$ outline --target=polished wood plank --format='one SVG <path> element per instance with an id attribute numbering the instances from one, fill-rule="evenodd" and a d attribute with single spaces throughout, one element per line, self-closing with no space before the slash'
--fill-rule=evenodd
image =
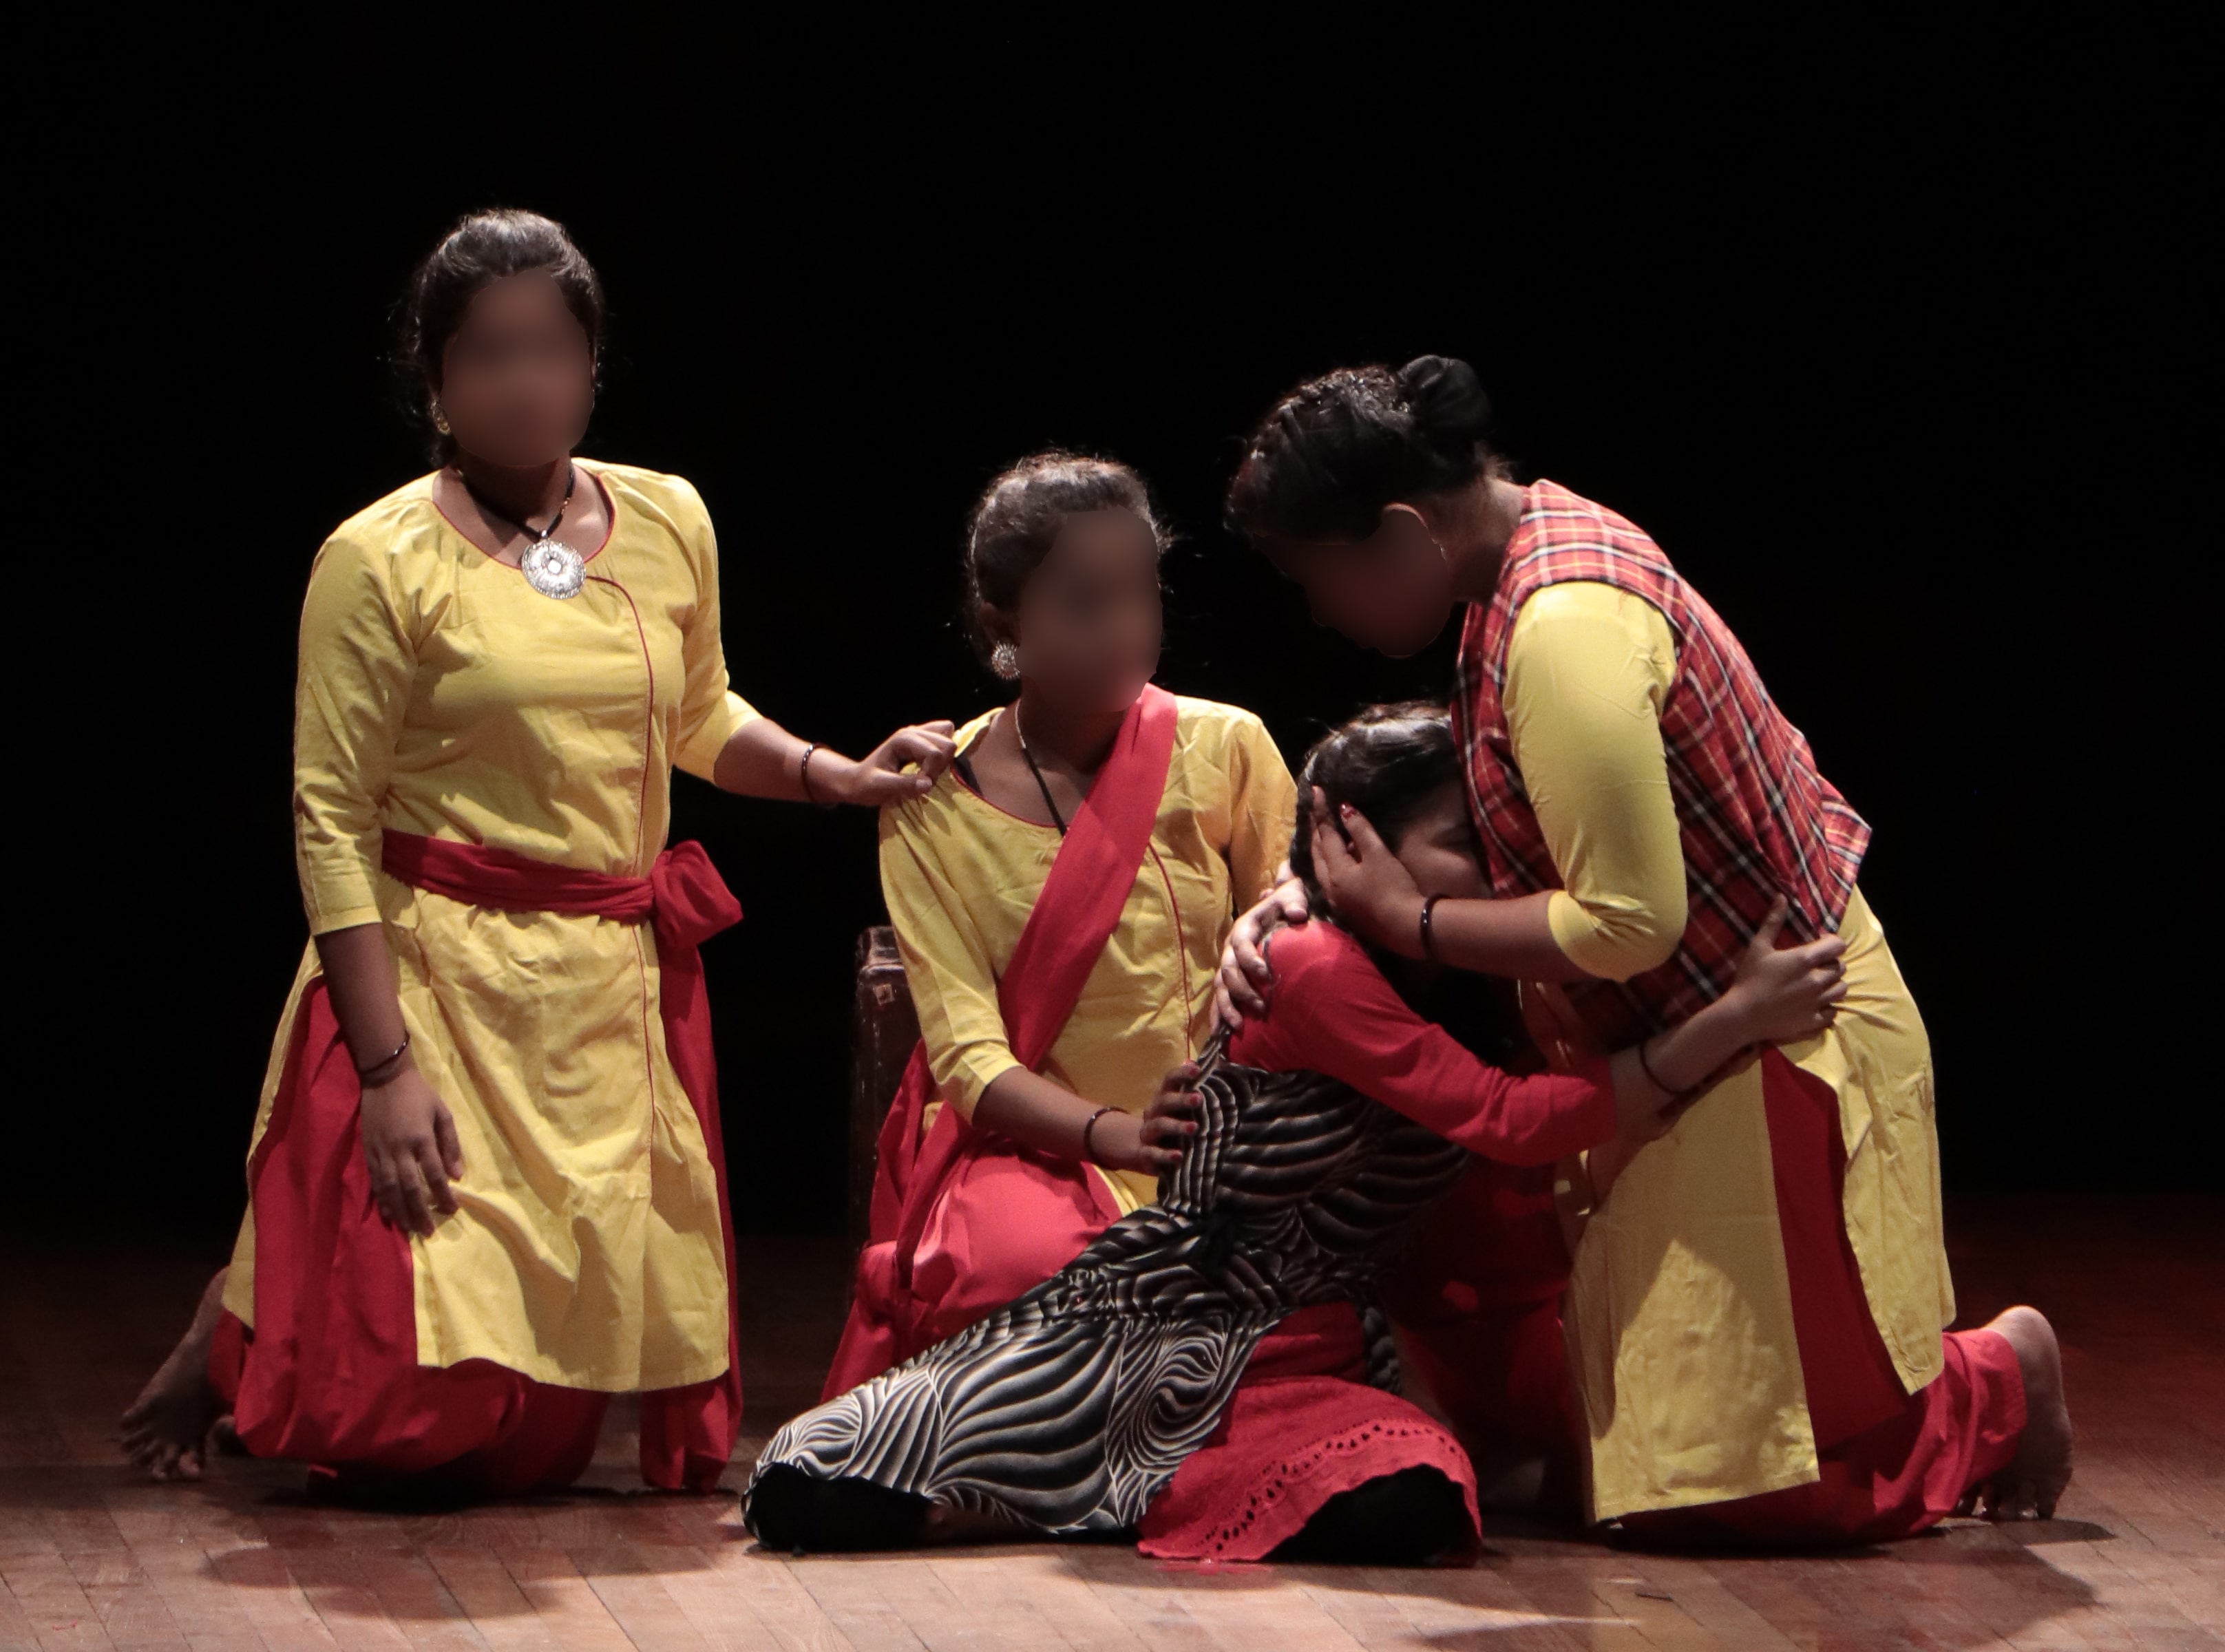
<path id="1" fill-rule="evenodd" d="M 1435 1652 L 1852 1652 L 1885 1647 L 1924 1652 L 2190 1652 L 2225 1643 L 2225 1199 L 2053 1199 L 2038 1224 L 2019 1200 L 1964 1201 L 1951 1212 L 1952 1250 L 1965 1325 L 2017 1300 L 2036 1301 L 2057 1323 L 2080 1438 L 2078 1474 L 2057 1521 L 2015 1529 L 1963 1522 L 1897 1546 L 1791 1556 L 1654 1555 L 1498 1522 L 1479 1565 L 1448 1570 L 1160 1565 L 1124 1546 L 1030 1544 L 859 1557 L 765 1554 L 741 1529 L 733 1493 L 771 1430 L 812 1401 L 839 1326 L 847 1256 L 837 1242 L 745 1240 L 741 1263 L 749 1427 L 726 1491 L 707 1497 L 662 1497 L 637 1488 L 634 1407 L 616 1403 L 592 1471 L 575 1495 L 447 1512 L 396 1513 L 318 1505 L 288 1465 L 221 1459 L 199 1485 L 138 1483 L 115 1457 L 114 1420 L 179 1327 L 207 1261 L 154 1236 L 95 1230 L 7 1247 L 0 1294 L 0 1646 L 161 1649 L 716 1649 L 718 1652 L 1215 1652 L 1426 1649 Z"/>

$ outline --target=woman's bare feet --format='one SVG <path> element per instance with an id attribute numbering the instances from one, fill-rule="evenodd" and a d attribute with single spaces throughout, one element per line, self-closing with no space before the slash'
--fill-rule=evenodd
<path id="1" fill-rule="evenodd" d="M 2015 1351 L 2023 1380 L 2028 1417 L 2013 1462 L 1981 1487 L 1987 1518 L 1997 1521 L 2053 1518 L 2058 1499 L 2071 1478 L 2074 1439 L 2065 1395 L 2058 1341 L 2048 1320 L 2033 1307 L 2020 1306 L 2007 1309 L 1984 1327 L 2003 1336 Z"/>
<path id="2" fill-rule="evenodd" d="M 207 1378 L 207 1366 L 228 1270 L 219 1269 L 205 1290 L 189 1328 L 122 1418 L 122 1444 L 133 1462 L 158 1481 L 200 1478 L 211 1431 L 227 1427 L 230 1421 Z"/>

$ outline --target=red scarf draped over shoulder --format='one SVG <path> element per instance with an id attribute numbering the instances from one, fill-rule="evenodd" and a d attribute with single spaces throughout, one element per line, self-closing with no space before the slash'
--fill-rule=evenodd
<path id="1" fill-rule="evenodd" d="M 1175 697 L 1148 684 L 1120 725 L 1109 756 L 1064 837 L 1011 959 L 998 975 L 998 1003 L 1010 1047 L 1022 1067 L 1036 1071 L 1077 1005 L 1085 984 L 1119 924 L 1157 820 L 1173 750 L 1178 709 Z M 922 1121 L 937 1091 L 923 1042 L 915 1048 L 879 1136 L 867 1244 L 859 1257 L 851 1314 L 821 1397 L 839 1396 L 922 1350 L 916 1332 L 923 1306 L 912 1294 L 912 1264 L 936 1198 L 960 1161 L 990 1139 L 946 1105 L 922 1141 Z M 1106 1224 L 1118 1215 L 1106 1198 Z"/>

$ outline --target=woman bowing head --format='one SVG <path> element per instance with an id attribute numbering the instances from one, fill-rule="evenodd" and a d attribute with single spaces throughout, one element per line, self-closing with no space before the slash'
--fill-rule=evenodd
<path id="1" fill-rule="evenodd" d="M 1617 1049 L 1720 999 L 1780 899 L 1792 941 L 1841 937 L 1848 995 L 1829 1023 L 1721 1079 L 1664 1140 L 1632 1155 L 1578 1247 L 1567 1308 L 1596 1518 L 1791 1541 L 1860 1541 L 1912 1532 L 1981 1495 L 2001 1513 L 2050 1510 L 2070 1473 L 2069 1434 L 2053 1333 L 2036 1312 L 2015 1308 L 1984 1330 L 1942 1335 L 1955 1310 L 1941 1232 L 1930 1056 L 1924 1025 L 1856 882 L 1871 830 L 1820 771 L 1808 742 L 1778 708 L 1738 639 L 1646 534 L 1612 510 L 1549 481 L 1514 483 L 1487 442 L 1487 402 L 1467 363 L 1425 356 L 1400 367 L 1340 370 L 1298 386 L 1259 425 L 1228 494 L 1228 520 L 1304 590 L 1316 619 L 1386 655 L 1416 653 L 1465 604 L 1452 717 L 1471 820 L 1484 854 L 1486 897 L 1429 899 L 1357 810 L 1313 834 L 1315 877 L 1341 920 L 1384 952 L 1544 984 L 1533 999 L 1561 1048 Z M 1263 923 L 1305 909 L 1289 885 L 1233 927 L 1221 978 L 1228 1013 L 1256 1012 L 1272 978 L 1256 946 Z M 1774 1211 L 1777 1231 L 1754 1229 L 1753 1211 Z"/>
<path id="2" fill-rule="evenodd" d="M 250 1208 L 231 1263 L 183 1345 L 126 1419 L 127 1446 L 159 1475 L 194 1473 L 210 1408 L 228 1404 L 245 1448 L 345 1475 L 433 1476 L 456 1492 L 504 1493 L 567 1482 L 586 1465 L 610 1394 L 643 1394 L 642 1472 L 656 1485 L 707 1489 L 722 1473 L 740 1421 L 724 1162 L 698 945 L 741 914 L 699 845 L 666 845 L 675 768 L 734 793 L 873 806 L 926 790 L 953 752 L 948 723 L 904 729 L 857 761 L 792 735 L 734 692 L 721 641 L 719 548 L 697 491 L 680 477 L 576 456 L 595 406 L 605 306 L 598 275 L 561 225 L 531 212 L 497 210 L 465 218 L 424 258 L 404 299 L 398 358 L 405 404 L 427 427 L 437 466 L 341 523 L 313 563 L 299 636 L 293 809 L 295 860 L 311 936 L 276 1040 L 249 1157 Z"/>

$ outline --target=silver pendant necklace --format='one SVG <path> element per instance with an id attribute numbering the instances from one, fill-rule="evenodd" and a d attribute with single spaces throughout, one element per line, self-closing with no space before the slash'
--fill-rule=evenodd
<path id="1" fill-rule="evenodd" d="M 554 537 L 576 491 L 576 466 L 567 466 L 567 486 L 564 500 L 546 529 L 538 530 L 504 512 L 490 500 L 459 468 L 457 472 L 467 491 L 486 516 L 525 535 L 529 541 L 521 554 L 519 569 L 533 589 L 544 596 L 561 600 L 574 598 L 583 589 L 585 557 L 571 545 Z"/>

